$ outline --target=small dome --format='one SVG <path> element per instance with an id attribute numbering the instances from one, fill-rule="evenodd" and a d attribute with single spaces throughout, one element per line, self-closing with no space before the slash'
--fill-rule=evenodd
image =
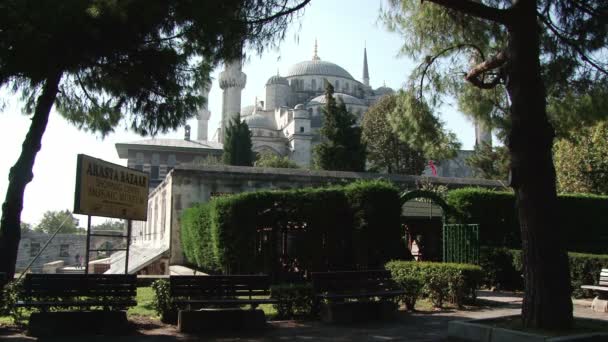
<path id="1" fill-rule="evenodd" d="M 266 85 L 286 85 L 288 86 L 289 85 L 288 80 L 284 77 L 277 75 L 273 75 L 275 76 L 270 77 L 267 82 Z"/>
<path id="2" fill-rule="evenodd" d="M 286 77 L 293 77 L 297 76 L 310 75 L 331 76 L 344 78 L 354 80 L 354 79 L 350 73 L 341 67 L 333 63 L 325 61 L 317 60 L 311 60 L 298 63 L 290 67 L 287 72 Z"/>
<path id="3" fill-rule="evenodd" d="M 383 95 L 390 94 L 394 93 L 394 90 L 392 88 L 384 86 L 382 86 L 373 91 L 377 95 Z"/>
<path id="4" fill-rule="evenodd" d="M 246 117 L 243 121 L 251 128 L 259 128 L 275 130 L 276 128 L 275 122 L 269 117 L 265 115 L 258 113 Z"/>
<path id="5" fill-rule="evenodd" d="M 296 109 L 304 109 L 304 105 L 302 104 L 298 104 L 293 108 Z"/>
<path id="6" fill-rule="evenodd" d="M 343 102 L 347 105 L 356 105 L 365 106 L 366 104 L 361 100 L 357 98 L 347 94 L 339 93 L 334 93 L 334 97 L 338 102 L 338 99 L 342 99 Z M 319 95 L 311 100 L 310 103 L 311 105 L 320 104 L 325 104 L 326 102 L 325 95 Z"/>
<path id="7" fill-rule="evenodd" d="M 305 107 L 301 104 L 300 104 L 296 106 L 293 112 L 294 114 L 294 118 L 301 119 L 310 119 L 311 114 L 310 112 L 312 109 L 310 111 L 304 108 Z"/>

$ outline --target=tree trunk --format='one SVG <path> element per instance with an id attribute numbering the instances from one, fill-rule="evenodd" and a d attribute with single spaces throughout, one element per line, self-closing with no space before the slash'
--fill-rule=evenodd
<path id="1" fill-rule="evenodd" d="M 20 219 L 23 206 L 23 198 L 26 185 L 34 178 L 32 172 L 36 155 L 41 147 L 41 140 L 47 125 L 49 114 L 55 100 L 62 73 L 55 73 L 47 78 L 38 99 L 30 128 L 22 145 L 22 151 L 17 161 L 10 171 L 9 176 L 9 184 L 6 194 L 5 201 L 2 206 L 2 215 L 0 221 L 0 272 L 5 272 L 10 280 L 14 276 L 19 243 L 21 235 L 20 228 Z"/>
<path id="2" fill-rule="evenodd" d="M 507 141 L 511 152 L 511 184 L 515 191 L 522 240 L 525 288 L 522 312 L 524 326 L 539 328 L 565 328 L 570 327 L 573 319 L 569 267 L 564 241 L 564 231 L 557 217 L 557 199 L 555 181 L 555 171 L 552 158 L 552 147 L 554 132 L 547 118 L 544 85 L 542 81 L 539 57 L 539 31 L 536 15 L 536 1 L 528 0 L 520 0 L 513 5 L 511 14 L 512 22 L 508 25 L 509 37 L 509 63 L 507 71 L 507 89 L 512 103 L 511 108 L 512 127 Z"/>

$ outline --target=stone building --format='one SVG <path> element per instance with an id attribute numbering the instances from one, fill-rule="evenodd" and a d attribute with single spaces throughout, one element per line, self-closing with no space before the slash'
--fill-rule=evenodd
<path id="1" fill-rule="evenodd" d="M 43 251 L 41 255 L 35 260 L 31 267 L 32 272 L 38 273 L 42 272 L 43 265 L 50 262 L 59 261 L 63 261 L 63 265 L 69 266 L 78 264 L 76 257 L 80 256 L 85 257 L 86 234 L 57 234 L 55 237 Z M 39 252 L 51 236 L 50 234 L 31 231 L 25 231 L 22 235 L 19 245 L 16 267 L 17 272 L 23 271 Z"/>

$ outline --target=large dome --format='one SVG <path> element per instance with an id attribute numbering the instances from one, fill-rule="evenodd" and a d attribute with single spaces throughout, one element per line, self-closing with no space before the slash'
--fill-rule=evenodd
<path id="1" fill-rule="evenodd" d="M 367 105 L 364 102 L 357 98 L 347 94 L 341 93 L 334 93 L 334 97 L 338 102 L 338 99 L 342 99 L 343 102 L 347 105 L 358 105 L 363 106 Z M 320 95 L 310 100 L 309 105 L 321 104 L 325 104 L 326 100 L 325 95 Z"/>
<path id="2" fill-rule="evenodd" d="M 286 77 L 291 77 L 307 75 L 314 75 L 331 76 L 345 78 L 349 79 L 354 80 L 351 74 L 341 67 L 333 63 L 325 61 L 317 60 L 311 60 L 298 63 L 290 67 L 287 72 Z"/>
<path id="3" fill-rule="evenodd" d="M 243 119 L 247 124 L 250 128 L 259 128 L 275 130 L 276 128 L 275 122 L 269 117 L 265 115 L 258 113 L 248 116 Z"/>

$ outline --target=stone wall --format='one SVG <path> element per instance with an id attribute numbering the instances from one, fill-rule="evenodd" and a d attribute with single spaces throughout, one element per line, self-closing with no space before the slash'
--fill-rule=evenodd
<path id="1" fill-rule="evenodd" d="M 223 166 L 180 165 L 169 173 L 163 183 L 150 194 L 148 203 L 157 203 L 164 195 L 170 208 L 164 221 L 165 227 L 156 227 L 171 234 L 164 234 L 161 244 L 170 243 L 170 265 L 183 264 L 184 258 L 181 245 L 180 218 L 183 210 L 197 203 L 204 202 L 215 196 L 269 189 L 286 189 L 343 184 L 359 180 L 384 179 L 391 181 L 404 190 L 416 188 L 417 184 L 423 181 L 455 188 L 466 186 L 476 186 L 498 188 L 503 185 L 495 181 L 475 179 L 433 177 L 347 172 L 323 171 L 314 171 L 298 169 L 281 169 Z"/>
<path id="2" fill-rule="evenodd" d="M 55 237 L 34 263 L 31 268 L 32 272 L 42 272 L 42 268 L 45 263 L 57 261 L 63 261 L 65 266 L 76 265 L 76 256 L 85 257 L 86 234 L 57 234 Z M 41 249 L 51 236 L 50 234 L 35 232 L 24 232 L 20 241 L 16 266 L 17 272 L 24 270 L 34 257 L 39 249 Z"/>

